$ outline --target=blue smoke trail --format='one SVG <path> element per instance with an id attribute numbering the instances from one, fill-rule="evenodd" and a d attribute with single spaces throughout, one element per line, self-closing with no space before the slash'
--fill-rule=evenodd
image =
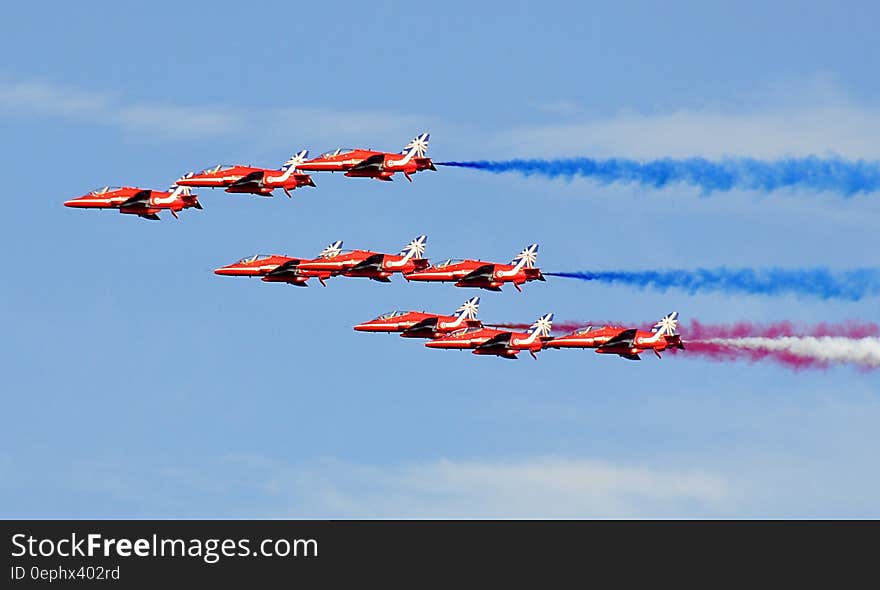
<path id="1" fill-rule="evenodd" d="M 841 299 L 856 301 L 868 296 L 880 295 L 880 269 L 859 269 L 837 272 L 822 268 L 794 270 L 782 269 L 721 269 L 621 271 L 617 270 L 543 273 L 547 275 L 646 288 L 650 287 L 663 291 L 672 288 L 682 289 L 691 294 L 699 292 L 717 292 L 768 295 L 792 294 L 816 297 L 823 299 Z"/>
<path id="2" fill-rule="evenodd" d="M 538 175 L 552 178 L 581 176 L 595 179 L 602 183 L 631 182 L 659 188 L 676 183 L 688 183 L 702 188 L 706 191 L 727 191 L 735 188 L 772 191 L 788 187 L 807 188 L 820 191 L 831 191 L 848 195 L 870 192 L 880 189 L 880 162 L 859 160 L 854 161 L 837 158 L 810 157 L 773 160 L 761 160 L 749 158 L 729 158 L 715 161 L 699 158 L 673 159 L 669 158 L 647 161 L 618 158 L 600 160 L 589 158 L 578 158 L 551 160 L 525 159 L 502 161 L 456 161 L 437 163 L 440 165 L 478 169 L 495 173 L 518 172 L 526 176 Z"/>

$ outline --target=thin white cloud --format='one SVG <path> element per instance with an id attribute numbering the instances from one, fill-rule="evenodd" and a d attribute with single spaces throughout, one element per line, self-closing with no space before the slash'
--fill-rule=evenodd
<path id="1" fill-rule="evenodd" d="M 237 131 L 242 127 L 243 119 L 227 108 L 214 106 L 186 106 L 167 103 L 161 104 L 129 103 L 117 92 L 102 89 L 93 91 L 61 86 L 41 81 L 0 81 L 0 110 L 10 113 L 65 118 L 119 127 L 127 131 L 138 132 L 173 138 L 217 136 Z"/>
<path id="2" fill-rule="evenodd" d="M 538 111 L 551 114 L 568 116 L 576 113 L 578 109 L 576 104 L 573 101 L 565 99 L 558 99 L 554 101 L 542 102 L 535 105 L 535 107 Z"/>
<path id="3" fill-rule="evenodd" d="M 538 457 L 503 460 L 439 460 L 381 465 L 359 464 L 330 459 L 297 464 L 258 455 L 238 454 L 192 464 L 163 467 L 149 461 L 132 470 L 130 462 L 122 458 L 78 460 L 67 472 L 70 480 L 61 482 L 79 493 L 111 500 L 115 506 L 128 506 L 139 515 L 174 517 L 345 518 L 631 518 L 696 517 L 731 513 L 736 499 L 727 481 L 707 472 L 610 463 L 602 460 L 556 457 Z M 192 498 L 204 495 L 208 489 L 214 502 L 206 506 L 193 504 Z M 157 495 L 155 489 L 168 491 Z"/>
<path id="4" fill-rule="evenodd" d="M 806 81 L 778 83 L 760 93 L 731 100 L 742 106 L 717 105 L 648 114 L 630 110 L 622 110 L 613 116 L 575 121 L 566 115 L 564 123 L 522 126 L 498 134 L 487 148 L 495 158 L 501 153 L 506 157 L 622 156 L 640 158 L 701 156 L 713 158 L 728 156 L 748 156 L 764 158 L 811 155 L 839 155 L 851 158 L 880 158 L 880 108 L 858 104 L 827 76 L 820 75 Z"/>
<path id="5" fill-rule="evenodd" d="M 702 156 L 711 157 L 736 156 L 769 157 L 836 154 L 852 158 L 880 158 L 880 110 L 838 106 L 819 106 L 788 110 L 735 113 L 708 110 L 698 111 L 683 111 L 654 115 L 624 113 L 611 118 L 578 123 L 522 127 L 500 134 L 493 143 L 495 148 L 520 157 L 558 157 L 585 155 L 601 157 L 624 156 L 641 158 Z"/>
<path id="6" fill-rule="evenodd" d="M 167 101 L 158 102 L 132 101 L 120 93 L 105 89 L 84 90 L 36 80 L 12 81 L 0 79 L 0 112 L 45 117 L 57 117 L 116 127 L 128 132 L 142 133 L 169 139 L 200 138 L 252 133 L 263 143 L 316 142 L 335 145 L 342 137 L 367 144 L 372 141 L 395 140 L 402 145 L 426 126 L 424 117 L 381 111 L 353 111 L 328 108 L 286 107 L 258 109 L 241 109 L 226 105 L 185 105 Z"/>
<path id="7" fill-rule="evenodd" d="M 57 86 L 38 81 L 26 81 L 12 82 L 0 81 L 0 108 L 9 111 L 23 111 L 40 115 L 50 115 L 70 117 L 78 116 L 87 118 L 97 116 L 108 109 L 113 100 L 111 96 L 80 91 L 75 89 Z"/>
<path id="8" fill-rule="evenodd" d="M 667 471 L 648 467 L 616 465 L 597 460 L 544 457 L 504 461 L 472 461 L 441 460 L 392 466 L 367 466 L 328 461 L 315 466 L 292 468 L 259 458 L 237 457 L 230 460 L 234 472 L 250 472 L 252 477 L 264 470 L 268 470 L 260 486 L 264 493 L 277 499 L 283 514 L 271 513 L 266 516 L 295 516 L 361 518 L 557 518 L 689 516 L 718 511 L 729 499 L 730 491 L 724 481 L 706 473 Z"/>
<path id="9" fill-rule="evenodd" d="M 226 108 L 221 107 L 201 106 L 196 107 L 167 104 L 134 104 L 116 107 L 110 114 L 111 120 L 121 127 L 130 131 L 152 133 L 176 138 L 185 137 L 200 137 L 226 135 L 237 132 L 246 126 L 243 118 Z"/>

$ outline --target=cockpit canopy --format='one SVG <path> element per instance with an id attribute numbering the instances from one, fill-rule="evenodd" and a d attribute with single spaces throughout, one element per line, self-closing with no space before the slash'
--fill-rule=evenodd
<path id="1" fill-rule="evenodd" d="M 214 174 L 222 171 L 230 169 L 235 167 L 234 165 L 218 164 L 214 166 L 203 170 L 198 173 L 200 175 L 210 174 Z"/>
<path id="2" fill-rule="evenodd" d="M 238 261 L 238 264 L 246 264 L 263 260 L 273 257 L 270 255 L 256 254 L 242 259 Z"/>
<path id="3" fill-rule="evenodd" d="M 120 189 L 120 187 L 105 186 L 91 191 L 90 194 L 94 195 L 98 195 L 105 194 L 112 191 Z"/>
<path id="4" fill-rule="evenodd" d="M 456 264 L 463 262 L 463 259 L 448 259 L 433 265 L 433 268 L 444 268 L 451 265 Z"/>
<path id="5" fill-rule="evenodd" d="M 326 152 L 320 155 L 321 158 L 328 158 L 333 157 L 352 152 L 355 149 L 351 148 L 337 148 L 337 149 Z"/>
<path id="6" fill-rule="evenodd" d="M 454 335 L 468 334 L 472 333 L 477 332 L 483 329 L 484 328 L 477 326 L 473 326 L 475 327 L 470 327 L 466 328 L 453 332 Z"/>
<path id="7" fill-rule="evenodd" d="M 330 258 L 334 258 L 341 255 L 350 254 L 356 251 L 349 249 L 342 250 L 334 250 L 330 252 L 322 252 L 317 258 L 325 259 Z"/>
<path id="8" fill-rule="evenodd" d="M 381 315 L 375 318 L 375 320 L 382 320 L 389 319 L 397 317 L 404 315 L 409 312 L 396 310 Z"/>
<path id="9" fill-rule="evenodd" d="M 583 335 L 592 332 L 600 331 L 612 327 L 607 325 L 595 326 L 590 325 L 577 330 L 574 335 Z"/>

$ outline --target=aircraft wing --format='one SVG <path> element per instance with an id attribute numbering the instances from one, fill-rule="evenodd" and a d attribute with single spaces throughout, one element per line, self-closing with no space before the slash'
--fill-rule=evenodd
<path id="1" fill-rule="evenodd" d="M 293 259 L 285 262 L 267 273 L 267 276 L 273 277 L 292 275 L 296 276 L 299 274 L 297 268 L 301 260 L 297 259 Z"/>
<path id="2" fill-rule="evenodd" d="M 365 159 L 352 167 L 350 170 L 355 171 L 377 170 L 376 171 L 381 170 L 384 162 L 385 156 L 384 154 L 375 154 Z"/>
<path id="3" fill-rule="evenodd" d="M 629 329 L 621 332 L 607 341 L 605 344 L 601 345 L 601 348 L 611 348 L 621 346 L 629 347 L 633 344 L 633 340 L 637 332 L 637 329 Z"/>
<path id="4" fill-rule="evenodd" d="M 142 205 L 146 206 L 150 204 L 151 190 L 141 190 L 119 205 L 120 208 L 136 206 L 137 205 Z"/>
<path id="5" fill-rule="evenodd" d="M 641 359 L 639 355 L 637 354 L 623 353 L 618 354 L 618 356 L 628 359 L 629 360 L 640 361 Z"/>
<path id="6" fill-rule="evenodd" d="M 426 318 L 416 323 L 408 329 L 413 330 L 434 329 L 438 322 L 438 318 L 434 317 L 435 318 Z"/>
<path id="7" fill-rule="evenodd" d="M 258 170 L 245 175 L 234 182 L 229 186 L 241 186 L 251 184 L 257 184 L 262 183 L 264 176 L 265 172 L 262 170 Z"/>
<path id="8" fill-rule="evenodd" d="M 423 333 L 434 333 L 438 323 L 438 318 L 425 318 L 403 331 L 408 334 Z"/>
<path id="9" fill-rule="evenodd" d="M 486 264 L 475 269 L 460 279 L 459 280 L 463 282 L 486 280 L 492 280 L 495 268 L 495 264 Z"/>
<path id="10" fill-rule="evenodd" d="M 512 335 L 510 332 L 504 332 L 494 336 L 475 348 L 489 352 L 503 354 L 509 351 L 509 346 Z"/>
<path id="11" fill-rule="evenodd" d="M 384 254 L 373 254 L 354 266 L 348 269 L 348 271 L 354 271 L 358 272 L 367 271 L 380 271 L 382 268 L 382 264 L 384 260 Z"/>

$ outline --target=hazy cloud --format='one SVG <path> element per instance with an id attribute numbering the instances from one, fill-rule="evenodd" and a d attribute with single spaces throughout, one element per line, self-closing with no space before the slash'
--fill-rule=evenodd
<path id="1" fill-rule="evenodd" d="M 236 472 L 250 472 L 252 476 L 264 470 L 263 491 L 276 499 L 283 513 L 267 516 L 296 516 L 362 518 L 578 518 L 599 517 L 684 516 L 718 510 L 731 494 L 725 482 L 714 476 L 699 472 L 679 472 L 639 466 L 617 465 L 598 460 L 546 457 L 499 461 L 463 460 L 440 460 L 389 466 L 366 466 L 333 461 L 295 469 L 276 464 L 269 465 L 261 458 L 238 457 L 230 459 Z"/>
<path id="2" fill-rule="evenodd" d="M 620 156 L 641 158 L 703 156 L 715 158 L 726 156 L 750 156 L 762 158 L 811 155 L 839 155 L 851 158 L 880 158 L 880 108 L 858 104 L 827 76 L 819 75 L 809 80 L 775 84 L 762 92 L 733 100 L 739 107 L 719 105 L 649 114 L 625 109 L 612 116 L 572 121 L 570 115 L 578 110 L 576 105 L 569 105 L 561 112 L 566 121 L 555 124 L 521 126 L 498 134 L 486 148 L 490 152 L 486 157 L 550 157 L 583 156 L 603 157 Z"/>
<path id="3" fill-rule="evenodd" d="M 353 141 L 366 142 L 396 138 L 401 148 L 407 140 L 423 129 L 425 122 L 424 117 L 381 111 L 358 111 L 303 107 L 284 107 L 257 109 L 238 108 L 230 105 L 187 105 L 170 102 L 131 101 L 121 93 L 106 89 L 85 90 L 36 80 L 12 81 L 0 79 L 0 112 L 46 117 L 58 117 L 111 126 L 127 131 L 174 139 L 216 137 L 260 130 L 260 141 L 289 143 L 293 139 L 311 142 L 317 141 L 335 145 L 341 135 Z"/>
<path id="4" fill-rule="evenodd" d="M 880 111 L 860 108 L 822 106 L 789 110 L 736 113 L 709 110 L 699 111 L 679 111 L 666 114 L 648 115 L 625 113 L 612 118 L 578 123 L 522 127 L 500 134 L 494 141 L 495 146 L 510 155 L 526 157 L 559 157 L 575 155 L 587 155 L 599 157 L 624 156 L 641 158 L 703 156 L 711 157 L 738 156 L 768 157 L 836 154 L 852 158 L 880 158 L 880 142 L 875 141 L 880 133 Z"/>
<path id="5" fill-rule="evenodd" d="M 558 100 L 539 103 L 535 105 L 536 109 L 541 112 L 558 115 L 564 115 L 566 116 L 575 114 L 578 111 L 577 106 L 573 101 L 565 99 L 556 99 Z"/>

